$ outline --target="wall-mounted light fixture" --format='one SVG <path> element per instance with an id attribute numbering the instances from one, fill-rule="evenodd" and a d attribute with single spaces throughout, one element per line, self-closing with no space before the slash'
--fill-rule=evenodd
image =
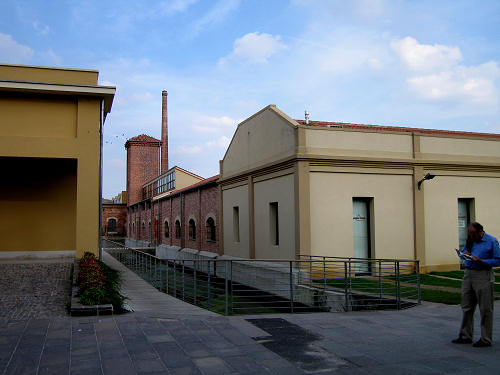
<path id="1" fill-rule="evenodd" d="M 435 175 L 431 173 L 427 173 L 422 179 L 418 181 L 417 186 L 418 190 L 422 189 L 421 188 L 422 183 L 426 180 L 430 180 L 434 178 L 435 176 Z"/>

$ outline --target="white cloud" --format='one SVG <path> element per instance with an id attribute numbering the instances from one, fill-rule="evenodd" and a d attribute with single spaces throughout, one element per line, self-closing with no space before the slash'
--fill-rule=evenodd
<path id="1" fill-rule="evenodd" d="M 494 83 L 494 79 L 500 77 L 500 69 L 497 63 L 491 62 L 475 67 L 458 67 L 452 70 L 427 75 L 411 77 L 407 80 L 411 89 L 424 99 L 435 100 L 447 100 L 470 101 L 477 104 L 481 104 L 491 106 L 496 105 L 498 101 L 498 91 Z"/>
<path id="2" fill-rule="evenodd" d="M 238 121 L 231 118 L 227 116 L 218 117 L 206 116 L 200 116 L 194 120 L 193 129 L 200 132 L 207 133 L 213 133 L 221 131 L 234 130 L 235 126 L 236 126 Z"/>
<path id="3" fill-rule="evenodd" d="M 421 44 L 415 39 L 411 37 L 406 37 L 399 40 L 395 40 L 391 42 L 391 46 L 398 54 L 403 61 L 411 70 L 418 71 L 427 71 L 444 70 L 458 64 L 458 62 L 462 60 L 462 55 L 459 48 L 455 47 L 436 44 L 432 45 Z"/>
<path id="4" fill-rule="evenodd" d="M 185 146 L 181 145 L 180 147 L 179 145 L 175 151 L 175 153 L 180 154 L 184 154 L 193 155 L 201 153 L 203 150 L 201 147 L 196 145 L 192 146 Z"/>
<path id="5" fill-rule="evenodd" d="M 40 53 L 41 57 L 45 60 L 51 65 L 61 65 L 62 61 L 62 58 L 58 55 L 51 49 L 48 50 L 48 51 Z"/>
<path id="6" fill-rule="evenodd" d="M 225 136 L 221 136 L 221 137 L 215 140 L 209 141 L 205 143 L 205 145 L 208 150 L 215 149 L 221 149 L 226 150 L 229 145 L 231 138 Z"/>
<path id="7" fill-rule="evenodd" d="M 475 66 L 467 66 L 459 64 L 462 59 L 462 54 L 458 47 L 435 44 L 431 45 L 420 44 L 416 39 L 409 37 L 391 42 L 391 47 L 396 51 L 400 58 L 414 74 L 407 79 L 409 89 L 422 99 L 434 101 L 462 103 L 469 107 L 480 105 L 490 107 L 498 105 L 499 93 L 494 81 L 500 77 L 500 68 L 496 62 L 489 62 Z"/>
<path id="8" fill-rule="evenodd" d="M 30 47 L 20 44 L 13 40 L 11 36 L 6 34 L 0 33 L 0 61 L 7 63 L 25 63 L 30 61 L 34 55 L 34 51 Z"/>
<path id="9" fill-rule="evenodd" d="M 233 50 L 227 57 L 221 59 L 219 63 L 224 63 L 229 60 L 246 61 L 256 63 L 263 63 L 267 62 L 271 56 L 282 50 L 288 48 L 285 44 L 281 42 L 281 38 L 279 35 L 275 36 L 265 33 L 252 32 L 247 34 L 242 37 L 235 40 Z"/>
<path id="10" fill-rule="evenodd" d="M 192 5 L 198 1 L 199 0 L 170 0 L 168 1 L 164 1 L 159 4 L 159 8 L 161 12 L 162 13 L 168 15 L 172 15 L 176 13 L 180 13 L 183 12 Z"/>
<path id="11" fill-rule="evenodd" d="M 225 19 L 228 15 L 230 13 L 238 7 L 240 3 L 240 0 L 219 0 L 210 11 L 201 18 L 192 24 L 190 33 L 186 36 L 193 38 L 200 34 L 204 30 L 212 27 L 220 22 Z"/>
<path id="12" fill-rule="evenodd" d="M 39 21 L 34 21 L 32 25 L 36 33 L 41 36 L 45 36 L 49 34 L 50 30 L 50 27 L 47 25 L 43 25 L 38 22 Z"/>

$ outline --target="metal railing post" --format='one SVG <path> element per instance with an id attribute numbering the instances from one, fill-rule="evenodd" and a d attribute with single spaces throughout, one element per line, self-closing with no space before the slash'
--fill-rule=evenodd
<path id="1" fill-rule="evenodd" d="M 166 265 L 166 293 L 169 294 L 169 263 L 168 258 L 165 263 Z"/>
<path id="2" fill-rule="evenodd" d="M 177 292 L 177 286 L 176 267 L 176 259 L 174 259 L 174 265 L 173 263 L 174 268 L 173 279 L 174 284 L 173 287 L 174 291 L 173 292 L 173 296 L 176 297 L 177 295 L 176 290 Z"/>
<path id="3" fill-rule="evenodd" d="M 225 265 L 225 314 L 227 317 L 228 313 L 228 265 L 227 261 L 224 261 Z"/>
<path id="4" fill-rule="evenodd" d="M 210 266 L 210 260 L 208 260 L 208 269 L 207 276 L 208 274 L 207 281 L 207 285 L 208 293 L 207 300 L 208 310 L 210 310 L 210 273 L 211 275 Z"/>
<path id="5" fill-rule="evenodd" d="M 230 264 L 231 280 L 231 289 L 230 287 L 231 297 L 230 301 L 231 303 L 231 312 L 233 315 L 234 310 L 233 293 L 233 284 L 232 280 L 233 270 L 233 262 L 234 261 L 230 260 Z"/>
<path id="6" fill-rule="evenodd" d="M 324 282 L 323 289 L 326 290 L 326 261 L 324 256 L 323 259 L 323 270 Z"/>
<path id="7" fill-rule="evenodd" d="M 293 302 L 294 298 L 293 287 L 293 277 L 292 275 L 293 265 L 291 260 L 289 263 L 289 277 L 290 295 L 290 306 L 292 314 L 294 311 L 294 306 Z"/>
<path id="8" fill-rule="evenodd" d="M 198 304 L 197 303 L 197 261 L 195 260 L 193 264 L 194 266 L 194 271 L 193 282 L 194 286 L 193 287 L 194 301 L 194 305 Z"/>
<path id="9" fill-rule="evenodd" d="M 348 291 L 348 280 L 347 276 L 348 270 L 347 261 L 344 261 L 344 275 L 345 293 L 345 310 L 348 311 L 349 302 Z"/>
<path id="10" fill-rule="evenodd" d="M 313 272 L 313 268 L 312 266 L 313 262 L 311 258 L 309 258 L 309 262 L 310 274 L 309 281 L 310 281 L 309 285 L 312 285 Z"/>
<path id="11" fill-rule="evenodd" d="M 382 263 L 380 260 L 378 261 L 379 265 L 378 269 L 379 279 L 379 297 L 381 300 L 382 296 Z"/>
<path id="12" fill-rule="evenodd" d="M 184 302 L 185 298 L 185 262 L 186 261 L 182 260 L 182 299 Z"/>
<path id="13" fill-rule="evenodd" d="M 396 294 L 397 310 L 400 310 L 401 304 L 400 285 L 400 272 L 399 261 L 395 261 L 396 279 L 396 289 L 397 287 Z"/>
<path id="14" fill-rule="evenodd" d="M 420 273 L 419 262 L 417 259 L 416 264 L 417 282 L 418 303 L 419 304 L 421 304 L 421 282 Z"/>
<path id="15" fill-rule="evenodd" d="M 348 263 L 349 261 L 349 275 L 348 273 L 349 281 L 349 293 L 352 293 L 352 261 L 349 257 Z"/>
<path id="16" fill-rule="evenodd" d="M 163 291 L 162 274 L 162 265 L 163 261 L 164 260 L 160 259 L 160 265 L 159 270 L 160 268 L 159 275 L 159 290 L 162 291 Z"/>

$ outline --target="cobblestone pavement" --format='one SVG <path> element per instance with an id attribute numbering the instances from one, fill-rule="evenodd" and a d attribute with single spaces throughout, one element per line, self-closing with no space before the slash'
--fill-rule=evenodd
<path id="1" fill-rule="evenodd" d="M 71 278 L 72 263 L 68 262 L 62 263 L 53 263 L 49 262 L 35 263 L 0 262 L 0 318 L 11 319 L 44 318 L 50 318 L 60 316 L 66 316 L 66 304 L 69 299 L 71 291 Z"/>

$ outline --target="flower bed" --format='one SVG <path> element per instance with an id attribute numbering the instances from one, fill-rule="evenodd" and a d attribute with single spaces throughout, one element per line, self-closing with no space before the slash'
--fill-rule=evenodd
<path id="1" fill-rule="evenodd" d="M 74 285 L 73 297 L 71 303 L 71 315 L 98 315 L 124 312 L 123 305 L 125 297 L 120 294 L 120 277 L 119 272 L 111 268 L 98 260 L 92 253 L 86 252 L 80 260 L 75 262 Z"/>

